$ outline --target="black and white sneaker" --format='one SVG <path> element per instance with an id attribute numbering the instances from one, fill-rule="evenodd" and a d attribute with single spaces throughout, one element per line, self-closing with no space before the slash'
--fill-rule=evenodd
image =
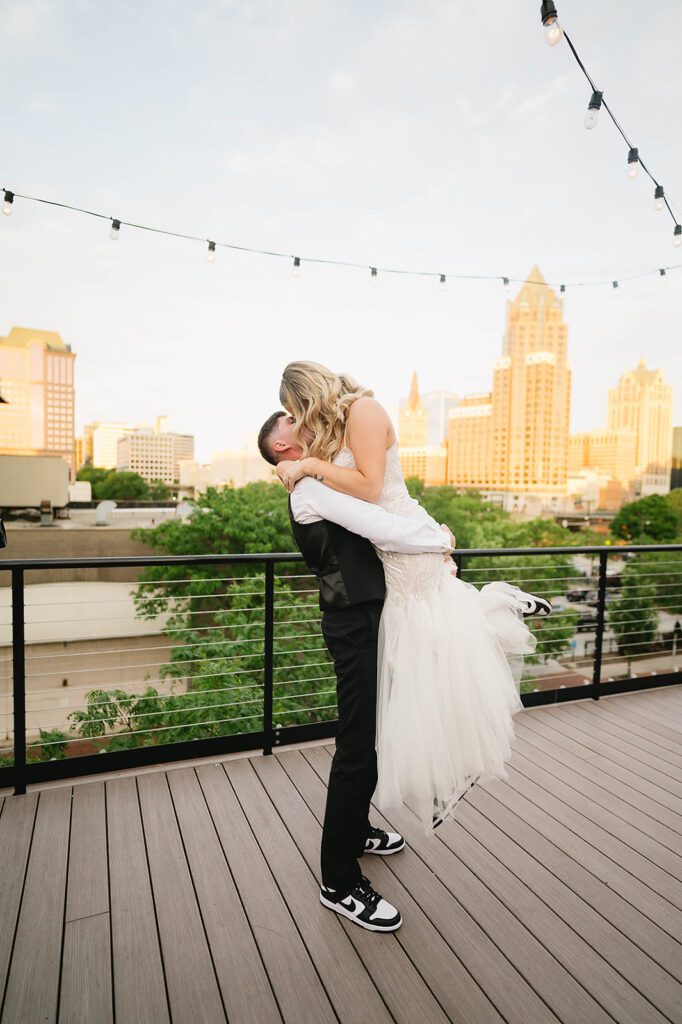
<path id="1" fill-rule="evenodd" d="M 399 911 L 374 890 L 369 879 L 363 875 L 347 895 L 339 898 L 337 891 L 322 885 L 320 891 L 320 902 L 325 906 L 348 918 L 355 923 L 368 930 L 387 932 L 396 930 L 402 923 L 402 917 Z"/>
<path id="2" fill-rule="evenodd" d="M 519 605 L 523 617 L 536 616 L 548 616 L 552 611 L 552 606 L 549 601 L 541 597 L 522 591 L 518 597 Z"/>
<path id="3" fill-rule="evenodd" d="M 381 855 L 387 855 L 392 854 L 401 850 L 405 847 L 405 840 L 399 833 L 386 831 L 377 827 L 371 827 L 369 834 L 365 842 L 365 853 L 371 853 Z"/>

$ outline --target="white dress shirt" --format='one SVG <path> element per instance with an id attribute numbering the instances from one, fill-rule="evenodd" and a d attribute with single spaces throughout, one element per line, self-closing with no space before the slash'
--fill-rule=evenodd
<path id="1" fill-rule="evenodd" d="M 291 511 L 297 523 L 304 524 L 327 520 L 365 538 L 382 550 L 412 554 L 425 553 L 446 553 L 454 551 L 449 536 L 435 520 L 427 514 L 419 519 L 395 515 L 386 511 L 379 505 L 336 491 L 311 477 L 303 477 L 296 484 L 291 494 Z"/>

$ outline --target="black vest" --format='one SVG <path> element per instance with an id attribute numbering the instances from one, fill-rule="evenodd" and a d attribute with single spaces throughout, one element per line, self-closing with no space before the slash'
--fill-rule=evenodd
<path id="1" fill-rule="evenodd" d="M 308 567 L 317 579 L 320 591 L 319 606 L 322 611 L 333 611 L 371 600 L 383 600 L 385 596 L 385 582 L 382 564 L 370 542 L 338 525 L 326 520 L 322 520 L 308 524 L 297 523 L 293 516 L 289 498 L 289 512 L 294 539 Z"/>

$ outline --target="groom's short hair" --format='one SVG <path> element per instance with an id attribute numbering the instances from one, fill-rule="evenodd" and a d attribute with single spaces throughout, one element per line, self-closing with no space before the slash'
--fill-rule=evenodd
<path id="1" fill-rule="evenodd" d="M 281 417 L 286 416 L 285 412 L 280 410 L 274 413 L 265 421 L 260 429 L 258 436 L 258 446 L 260 453 L 266 462 L 272 465 L 277 465 L 280 460 L 278 453 L 274 451 L 271 445 L 271 436 L 278 424 Z"/>

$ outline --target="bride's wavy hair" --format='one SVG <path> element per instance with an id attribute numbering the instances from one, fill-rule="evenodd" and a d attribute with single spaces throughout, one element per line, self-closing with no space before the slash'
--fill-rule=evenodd
<path id="1" fill-rule="evenodd" d="M 351 377 L 333 372 L 323 365 L 309 361 L 296 361 L 288 364 L 283 371 L 279 394 L 280 403 L 295 417 L 297 439 L 303 450 L 303 454 L 320 458 L 325 461 L 331 461 L 342 447 L 347 417 L 351 405 L 360 397 L 374 397 L 374 392 L 361 386 Z M 305 429 L 313 435 L 311 442 L 306 442 L 302 434 Z"/>

